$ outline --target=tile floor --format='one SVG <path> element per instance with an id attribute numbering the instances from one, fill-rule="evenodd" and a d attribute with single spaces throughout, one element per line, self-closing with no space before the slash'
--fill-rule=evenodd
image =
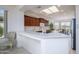
<path id="1" fill-rule="evenodd" d="M 0 54 L 32 54 L 28 52 L 28 51 L 21 47 L 22 48 L 15 48 L 9 51 L 10 50 L 6 51 L 0 51 Z M 76 51 L 71 49 L 69 52 L 69 54 L 76 54 Z"/>
<path id="2" fill-rule="evenodd" d="M 5 51 L 0 51 L 0 54 L 30 54 L 28 51 L 21 47 L 22 48 L 15 48 L 11 50 Z"/>
<path id="3" fill-rule="evenodd" d="M 72 49 L 69 51 L 69 54 L 76 54 L 76 51 Z"/>

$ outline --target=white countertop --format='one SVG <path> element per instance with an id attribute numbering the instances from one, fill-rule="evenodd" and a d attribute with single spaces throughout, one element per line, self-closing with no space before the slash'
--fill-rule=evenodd
<path id="1" fill-rule="evenodd" d="M 61 38 L 71 38 L 71 36 L 69 35 L 61 34 L 63 33 L 54 32 L 46 34 L 47 33 L 40 33 L 31 31 L 27 31 L 25 32 L 20 32 L 19 34 L 23 36 L 23 35 L 28 37 L 33 38 L 38 40 L 45 39 L 49 39 L 58 38 L 56 39 Z"/>

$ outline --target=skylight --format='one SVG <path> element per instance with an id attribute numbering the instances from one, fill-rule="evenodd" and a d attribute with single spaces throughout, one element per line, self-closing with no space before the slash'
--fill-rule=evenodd
<path id="1" fill-rule="evenodd" d="M 50 7 L 41 11 L 42 12 L 47 13 L 45 14 L 50 14 L 54 13 L 59 12 L 58 8 L 55 6 L 51 6 L 53 7 Z"/>
<path id="2" fill-rule="evenodd" d="M 47 9 L 41 11 L 44 12 L 48 14 L 51 14 L 51 11 Z"/>
<path id="3" fill-rule="evenodd" d="M 53 6 L 48 8 L 51 12 L 56 13 L 54 12 L 59 12 L 58 8 L 56 6 Z"/>

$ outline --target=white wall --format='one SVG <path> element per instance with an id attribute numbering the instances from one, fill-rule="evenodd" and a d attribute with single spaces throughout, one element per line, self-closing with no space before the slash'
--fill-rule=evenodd
<path id="1" fill-rule="evenodd" d="M 76 53 L 78 53 L 79 55 L 79 6 L 76 6 Z"/>
<path id="2" fill-rule="evenodd" d="M 16 7 L 12 8 L 14 9 L 9 9 L 8 12 L 8 32 L 13 31 L 19 32 L 20 31 L 24 31 L 24 13 L 21 11 Z"/>
<path id="3" fill-rule="evenodd" d="M 40 15 L 37 14 L 31 11 L 28 11 L 24 13 L 25 15 L 33 17 L 40 18 Z"/>
<path id="4" fill-rule="evenodd" d="M 73 17 L 74 19 L 74 11 L 67 13 L 61 13 L 52 15 L 51 18 L 47 19 L 50 21 L 48 22 L 54 22 L 67 21 L 71 21 L 72 19 Z"/>

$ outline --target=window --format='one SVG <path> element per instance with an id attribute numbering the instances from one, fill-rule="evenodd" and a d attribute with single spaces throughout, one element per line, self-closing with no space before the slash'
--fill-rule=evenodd
<path id="1" fill-rule="evenodd" d="M 6 17 L 5 13 L 6 13 L 4 10 L 0 10 L 0 38 L 4 38 L 5 37 L 6 29 L 6 18 L 4 17 Z"/>
<path id="2" fill-rule="evenodd" d="M 61 22 L 61 28 L 66 29 L 70 29 L 70 26 L 71 22 Z"/>
<path id="3" fill-rule="evenodd" d="M 59 22 L 54 22 L 54 29 L 57 30 L 62 30 L 63 29 L 69 32 L 70 32 L 71 26 L 71 22 L 67 21 L 69 22 L 65 21 L 67 22 L 61 21 Z"/>
<path id="4" fill-rule="evenodd" d="M 59 22 L 55 22 L 54 25 L 55 25 L 55 29 L 59 29 Z"/>

